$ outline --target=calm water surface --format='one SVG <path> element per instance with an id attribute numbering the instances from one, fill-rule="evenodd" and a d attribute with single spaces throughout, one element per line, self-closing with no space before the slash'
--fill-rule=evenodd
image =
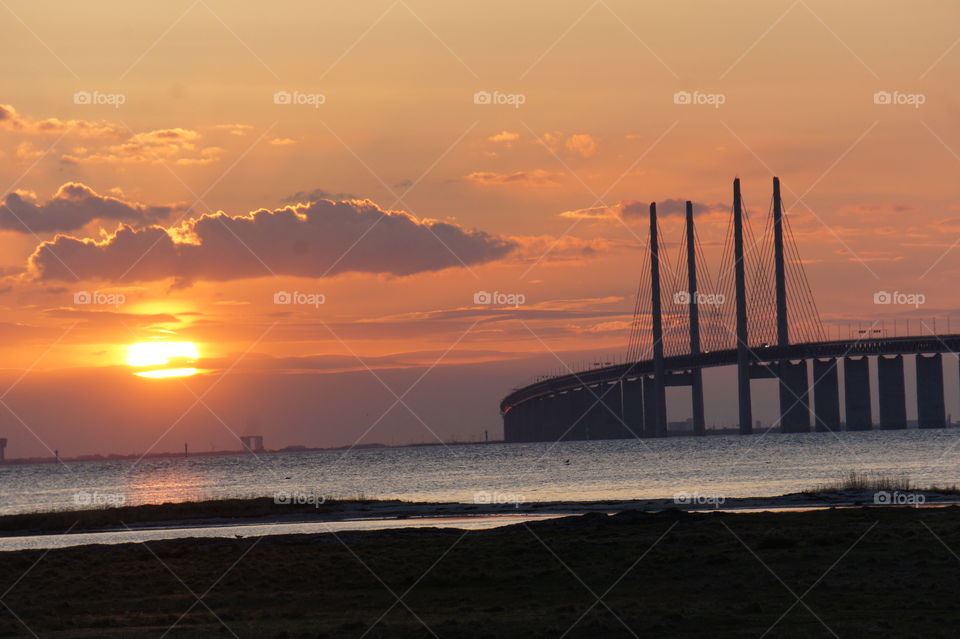
<path id="1" fill-rule="evenodd" d="M 329 498 L 364 498 L 465 502 L 478 500 L 534 502 L 538 501 L 667 498 L 679 492 L 720 493 L 727 497 L 770 496 L 795 492 L 838 479 L 852 470 L 906 475 L 920 484 L 960 484 L 960 429 L 786 434 L 582 442 L 432 446 L 386 449 L 155 459 L 0 466 L 0 514 L 84 508 L 107 503 L 141 504 L 220 498 L 296 494 Z"/>

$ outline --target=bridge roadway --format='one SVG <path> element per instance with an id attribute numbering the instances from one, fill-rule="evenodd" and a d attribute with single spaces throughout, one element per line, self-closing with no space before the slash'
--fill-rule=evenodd
<path id="1" fill-rule="evenodd" d="M 846 362 L 843 376 L 847 403 L 847 429 L 872 428 L 869 397 L 869 369 L 863 357 L 878 357 L 877 367 L 880 377 L 881 427 L 905 427 L 902 355 L 932 355 L 935 361 L 929 364 L 940 364 L 942 353 L 960 353 L 960 334 L 943 335 L 867 338 L 751 348 L 751 378 L 780 378 L 792 392 L 781 393 L 784 419 L 800 397 L 808 412 L 795 415 L 793 429 L 784 421 L 784 430 L 809 430 L 809 389 L 805 365 L 801 377 L 779 374 L 782 363 L 814 361 L 814 399 L 824 398 L 824 406 L 816 409 L 817 421 L 821 414 L 829 415 L 829 404 L 835 404 L 831 428 L 839 425 L 839 393 L 835 360 L 843 358 Z M 509 413 L 526 403 L 530 406 L 552 402 L 536 402 L 588 387 L 602 388 L 613 383 L 652 379 L 655 361 L 650 359 L 572 373 L 537 382 L 515 390 L 503 399 L 500 405 L 506 428 L 516 422 Z M 737 349 L 664 357 L 665 382 L 667 386 L 689 385 L 689 372 L 697 369 L 737 365 Z M 931 400 L 943 407 L 942 371 L 932 370 L 925 357 L 917 357 L 918 387 L 920 413 L 924 411 L 921 400 Z M 819 395 L 816 381 L 822 378 L 817 369 L 833 376 L 826 380 L 824 393 Z M 547 415 L 524 414 L 522 421 L 549 419 L 556 414 L 541 410 Z M 506 441 L 521 441 L 530 439 L 515 432 L 505 432 Z M 603 394 L 594 390 L 584 399 L 595 405 Z M 935 409 L 928 426 L 943 426 L 937 422 L 940 414 Z M 622 420 L 626 419 L 621 398 L 619 410 L 611 409 Z M 925 425 L 922 413 L 920 426 Z M 857 361 L 865 363 L 856 368 Z"/>

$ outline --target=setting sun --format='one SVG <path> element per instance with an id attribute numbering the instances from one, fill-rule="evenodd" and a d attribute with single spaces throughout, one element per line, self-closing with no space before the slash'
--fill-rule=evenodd
<path id="1" fill-rule="evenodd" d="M 198 350 L 195 344 L 191 342 L 170 342 L 156 341 L 136 343 L 129 346 L 127 356 L 127 364 L 132 367 L 149 369 L 135 372 L 135 375 L 150 378 L 164 378 L 190 376 L 197 373 L 197 368 L 180 366 L 174 368 L 162 368 L 172 361 L 183 362 L 194 362 L 198 357 Z"/>

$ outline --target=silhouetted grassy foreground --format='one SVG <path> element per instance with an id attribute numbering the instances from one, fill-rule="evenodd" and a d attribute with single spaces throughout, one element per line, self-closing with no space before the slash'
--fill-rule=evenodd
<path id="1" fill-rule="evenodd" d="M 772 637 L 894 637 L 954 637 L 960 622 L 960 561 L 947 547 L 960 553 L 960 508 L 868 508 L 776 514 L 594 514 L 478 532 L 437 529 L 210 540 L 181 540 L 43 551 L 25 551 L 0 555 L 0 593 L 12 586 L 0 608 L 0 635 L 30 636 L 9 610 L 41 637 L 159 637 L 183 615 L 171 637 L 359 637 L 377 622 L 367 637 L 558 637 L 571 628 L 568 637 L 761 637 L 773 624 Z"/>

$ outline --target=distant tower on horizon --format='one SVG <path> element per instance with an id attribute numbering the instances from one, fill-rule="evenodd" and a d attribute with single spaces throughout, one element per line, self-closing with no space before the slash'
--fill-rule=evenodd
<path id="1" fill-rule="evenodd" d="M 5 450 L 7 443 L 7 438 L 0 438 L 0 463 L 5 463 Z"/>
<path id="2" fill-rule="evenodd" d="M 246 435 L 240 437 L 241 442 L 245 450 L 253 453 L 264 452 L 263 441 L 263 435 Z"/>

